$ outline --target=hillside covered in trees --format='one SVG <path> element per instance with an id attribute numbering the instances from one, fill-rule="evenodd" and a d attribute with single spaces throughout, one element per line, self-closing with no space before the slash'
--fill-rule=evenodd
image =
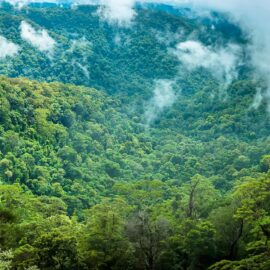
<path id="1" fill-rule="evenodd" d="M 270 174 L 269 101 L 265 92 L 268 83 L 254 73 L 249 54 L 249 37 L 223 14 L 213 13 L 209 16 L 199 15 L 189 8 L 176 9 L 165 5 L 136 5 L 136 18 L 128 25 L 118 25 L 99 16 L 99 7 L 44 4 L 34 4 L 18 8 L 3 2 L 0 11 L 0 252 L 0 269 L 38 270 L 69 269 L 118 270 L 188 270 L 270 269 Z"/>

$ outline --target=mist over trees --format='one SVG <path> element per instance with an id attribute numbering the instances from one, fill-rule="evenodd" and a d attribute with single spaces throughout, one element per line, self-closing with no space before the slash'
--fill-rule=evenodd
<path id="1" fill-rule="evenodd" d="M 223 14 L 215 13 L 205 17 L 187 8 L 178 9 L 165 5 L 129 5 L 123 6 L 135 12 L 116 22 L 105 7 L 34 4 L 17 9 L 5 2 L 0 9 L 0 269 L 37 270 L 71 269 L 116 270 L 181 270 L 270 269 L 269 245 L 270 231 L 270 155 L 267 83 L 250 64 L 249 46 L 250 40 L 243 31 Z"/>

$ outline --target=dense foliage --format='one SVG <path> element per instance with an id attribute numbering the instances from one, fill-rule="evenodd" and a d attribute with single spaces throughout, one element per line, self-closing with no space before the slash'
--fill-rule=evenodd
<path id="1" fill-rule="evenodd" d="M 21 269 L 35 265 L 41 269 L 129 269 L 203 269 L 216 261 L 225 260 L 212 267 L 219 270 L 229 264 L 246 264 L 239 259 L 247 257 L 257 267 L 266 263 L 269 216 L 269 177 L 267 173 L 270 166 L 267 141 L 258 140 L 251 144 L 225 136 L 205 142 L 175 134 L 168 129 L 146 128 L 123 115 L 119 108 L 120 102 L 96 90 L 57 83 L 43 84 L 22 79 L 7 79 L 2 77 L 0 82 L 1 102 L 1 159 L 0 163 L 1 181 L 1 247 L 4 251 L 2 257 L 10 256 L 4 252 L 12 252 L 12 268 Z M 232 191 L 223 193 L 234 185 Z M 5 264 L 9 259 L 2 259 Z"/>
<path id="2" fill-rule="evenodd" d="M 6 4 L 0 9 L 0 34 L 19 45 L 21 49 L 19 56 L 3 61 L 0 66 L 1 73 L 10 77 L 23 76 L 37 80 L 58 81 L 93 87 L 104 90 L 110 93 L 121 93 L 122 98 L 127 94 L 131 95 L 144 93 L 149 96 L 149 90 L 154 79 L 173 79 L 178 73 L 178 60 L 172 55 L 168 53 L 168 42 L 172 47 L 180 40 L 172 35 L 174 34 L 181 35 L 181 41 L 196 31 L 199 39 L 203 40 L 206 44 L 211 42 L 226 43 L 233 41 L 244 42 L 236 27 L 220 20 L 216 20 L 216 31 L 211 31 L 212 22 L 198 20 L 186 15 L 169 13 L 154 9 L 145 9 L 141 7 L 138 12 L 138 16 L 131 27 L 117 27 L 99 19 L 96 6 L 79 6 L 75 8 L 64 8 L 54 7 L 14 9 Z M 47 57 L 46 53 L 37 50 L 23 39 L 20 34 L 20 23 L 24 20 L 37 29 L 45 28 L 57 43 L 56 49 L 51 57 Z M 229 38 L 225 33 L 229 31 L 231 34 Z"/>
<path id="3" fill-rule="evenodd" d="M 99 20 L 94 7 L 80 7 L 76 9 L 53 7 L 14 9 L 7 5 L 0 10 L 0 33 L 20 45 L 21 51 L 16 57 L 1 60 L 0 70 L 3 75 L 20 78 L 0 77 L 0 269 L 136 269 L 140 270 L 213 269 L 259 269 L 266 270 L 270 268 L 270 170 L 269 120 L 263 105 L 258 111 L 250 108 L 258 83 L 248 78 L 249 71 L 243 70 L 243 75 L 226 89 L 226 99 L 219 97 L 217 81 L 203 70 L 198 70 L 183 78 L 178 72 L 179 64 L 158 38 L 168 32 L 176 32 L 180 26 L 188 37 L 196 28 L 203 41 L 227 42 L 231 39 L 244 43 L 236 28 L 222 20 L 216 20 L 217 32 L 210 32 L 211 24 L 180 13 L 168 12 L 163 9 L 138 8 L 138 16 L 132 28 L 117 28 Z M 175 79 L 180 91 L 174 104 L 149 125 L 145 124 L 144 103 L 151 97 L 155 79 Z M 22 40 L 19 33 L 19 25 L 23 19 L 38 27 L 45 27 L 59 45 L 52 59 Z"/>

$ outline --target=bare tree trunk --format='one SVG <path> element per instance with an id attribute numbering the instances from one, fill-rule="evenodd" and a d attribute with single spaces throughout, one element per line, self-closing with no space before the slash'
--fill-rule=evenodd
<path id="1" fill-rule="evenodd" d="M 198 185 L 200 180 L 198 180 L 191 188 L 190 194 L 189 197 L 189 202 L 188 206 L 187 217 L 192 218 L 194 209 L 194 197 L 197 186 Z"/>
<path id="2" fill-rule="evenodd" d="M 236 253 L 236 247 L 243 233 L 243 229 L 244 223 L 242 219 L 240 222 L 240 227 L 238 231 L 237 237 L 236 238 L 233 242 L 230 247 L 229 260 L 234 260 L 237 254 Z"/>

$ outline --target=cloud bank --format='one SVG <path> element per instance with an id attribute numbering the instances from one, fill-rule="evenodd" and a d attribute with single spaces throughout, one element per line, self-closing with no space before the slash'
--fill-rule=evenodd
<path id="1" fill-rule="evenodd" d="M 254 1 L 246 0 L 228 0 L 224 1 L 212 0 L 155 0 L 157 1 L 149 0 L 139 0 L 136 2 L 144 3 L 151 2 L 175 5 L 173 6 L 190 5 L 196 9 L 214 10 L 222 12 L 228 13 L 231 19 L 241 27 L 250 39 L 251 43 L 249 47 L 249 52 L 251 59 L 251 63 L 259 75 L 263 78 L 267 85 L 266 89 L 262 90 L 261 96 L 265 97 L 258 99 L 258 95 L 256 95 L 256 103 L 261 102 L 266 99 L 268 104 L 268 109 L 270 112 L 270 26 L 270 4 L 269 0 L 258 0 Z M 117 20 L 117 14 L 118 6 L 124 5 L 126 7 L 119 12 L 120 19 L 124 17 L 126 24 L 129 19 L 133 19 L 135 15 L 134 10 L 135 0 L 119 0 L 115 1 L 111 0 L 108 1 L 104 0 L 104 4 L 111 8 L 106 10 L 113 15 L 114 20 Z M 225 62 L 225 69 L 228 68 L 228 63 Z M 122 12 L 126 13 L 126 18 L 125 16 Z"/>
<path id="2" fill-rule="evenodd" d="M 33 28 L 30 24 L 24 21 L 22 21 L 20 26 L 21 32 L 21 38 L 37 49 L 42 52 L 47 53 L 48 56 L 52 56 L 53 53 L 56 45 L 56 41 L 51 37 L 50 37 L 48 33 L 45 29 L 37 30 Z"/>
<path id="3" fill-rule="evenodd" d="M 212 0 L 155 0 L 157 1 L 149 0 L 138 0 L 137 2 L 143 3 L 152 2 L 174 5 L 175 6 L 190 5 L 195 9 L 215 10 L 218 11 L 228 13 L 231 19 L 241 27 L 250 39 L 251 43 L 249 47 L 249 52 L 251 59 L 251 63 L 259 75 L 263 78 L 267 85 L 266 89 L 262 90 L 261 95 L 265 98 L 260 99 L 256 96 L 257 102 L 261 100 L 261 102 L 266 99 L 268 104 L 268 109 L 270 112 L 270 26 L 270 4 L 269 0 L 258 0 L 254 1 L 244 0 L 228 0 L 224 1 Z M 134 9 L 135 0 L 120 0 L 116 1 L 110 0 L 112 1 L 105 1 L 105 5 L 113 6 L 110 10 L 117 11 L 117 6 L 122 5 L 123 1 L 125 1 L 125 9 L 121 10 L 127 13 L 126 22 L 127 22 L 129 18 L 134 18 Z M 120 12 L 120 18 L 124 15 Z M 225 66 L 228 65 L 225 61 Z M 115 16 L 117 13 L 113 12 Z M 132 16 L 127 14 L 133 14 Z"/>
<path id="4" fill-rule="evenodd" d="M 221 84 L 223 88 L 227 88 L 232 81 L 237 78 L 238 74 L 237 71 L 237 67 L 241 50 L 239 46 L 232 44 L 229 45 L 225 48 L 220 48 L 216 49 L 212 47 L 205 46 L 201 43 L 197 41 L 189 40 L 178 44 L 173 52 L 178 58 L 186 69 L 190 71 L 194 70 L 198 68 L 204 68 L 208 70 Z"/>
<path id="5" fill-rule="evenodd" d="M 11 57 L 15 56 L 18 52 L 20 48 L 20 47 L 12 42 L 7 40 L 5 37 L 1 36 L 0 37 L 0 59 L 3 59 L 7 57 Z"/>
<path id="6" fill-rule="evenodd" d="M 194 6 L 212 9 L 228 13 L 233 21 L 240 25 L 251 41 L 249 48 L 249 52 L 251 59 L 251 63 L 255 69 L 257 76 L 265 81 L 266 85 L 266 89 L 257 90 L 255 97 L 254 104 L 256 104 L 255 108 L 258 108 L 265 99 L 268 107 L 268 111 L 270 112 L 270 27 L 269 29 L 270 21 L 270 2 L 267 0 L 248 1 L 244 0 L 228 0 L 224 1 L 208 0 L 193 0 L 191 1 Z"/>
<path id="7" fill-rule="evenodd" d="M 173 87 L 174 82 L 170 80 L 157 80 L 155 83 L 154 91 L 153 92 L 153 96 L 150 100 L 146 105 L 146 110 L 144 116 L 146 120 L 147 125 L 149 125 L 155 121 L 164 110 L 173 105 L 177 97 L 176 93 L 174 92 Z"/>

